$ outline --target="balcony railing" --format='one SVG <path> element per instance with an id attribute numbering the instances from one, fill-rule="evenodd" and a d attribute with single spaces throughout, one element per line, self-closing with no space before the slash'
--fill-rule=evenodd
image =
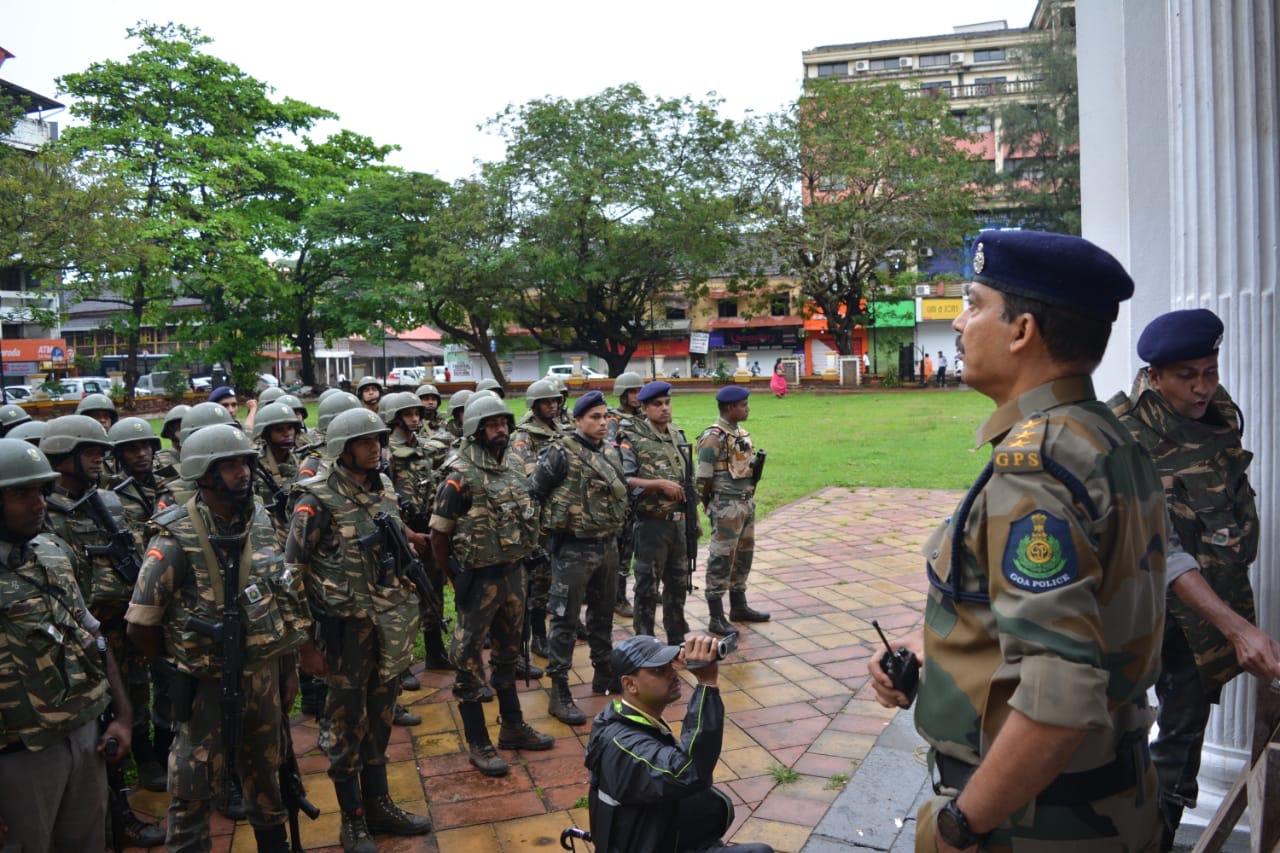
<path id="1" fill-rule="evenodd" d="M 1038 80 L 1011 81 L 969 84 L 960 86 L 927 86 L 913 91 L 909 94 L 920 97 L 946 98 L 953 100 L 998 97 L 1013 95 L 1029 94 L 1037 89 Z"/>

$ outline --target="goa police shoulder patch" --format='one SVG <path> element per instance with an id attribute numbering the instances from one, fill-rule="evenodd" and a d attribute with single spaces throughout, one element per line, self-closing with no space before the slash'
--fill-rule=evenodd
<path id="1" fill-rule="evenodd" d="M 1036 593 L 1050 591 L 1073 582 L 1079 576 L 1079 565 L 1068 522 L 1042 510 L 1034 510 L 1011 525 L 1002 562 L 1002 571 L 1007 581 L 1015 587 Z"/>

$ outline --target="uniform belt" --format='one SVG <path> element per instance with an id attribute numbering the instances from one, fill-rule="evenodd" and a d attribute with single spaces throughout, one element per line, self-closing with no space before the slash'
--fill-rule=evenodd
<path id="1" fill-rule="evenodd" d="M 1134 742 L 1129 735 L 1122 739 L 1115 759 L 1107 764 L 1087 771 L 1061 774 L 1036 796 L 1036 803 L 1055 806 L 1076 805 L 1101 800 L 1137 786 L 1144 768 L 1139 768 L 1135 759 Z M 977 766 L 934 751 L 941 787 L 962 790 Z M 1144 764 L 1150 764 L 1149 753 L 1144 735 L 1140 744 Z"/>
<path id="2" fill-rule="evenodd" d="M 666 513 L 657 513 L 638 510 L 636 514 L 640 517 L 651 520 L 675 522 L 683 521 L 685 517 L 685 513 L 681 511 Z"/>

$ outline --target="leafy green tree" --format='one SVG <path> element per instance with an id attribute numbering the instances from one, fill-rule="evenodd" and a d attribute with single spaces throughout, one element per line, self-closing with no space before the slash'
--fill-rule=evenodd
<path id="1" fill-rule="evenodd" d="M 95 154 L 114 166 L 128 186 L 127 214 L 139 221 L 139 240 L 121 249 L 119 269 L 94 296 L 119 303 L 123 310 L 119 321 L 127 340 L 126 385 L 131 395 L 136 376 L 140 334 L 142 326 L 162 321 L 177 294 L 199 298 L 206 309 L 202 317 L 185 319 L 186 330 L 202 329 L 242 380 L 256 372 L 263 330 L 257 314 L 259 289 L 275 278 L 263 255 L 265 233 L 263 206 L 254 203 L 270 186 L 282 139 L 303 132 L 332 113 L 290 98 L 273 99 L 271 87 L 203 49 L 211 40 L 190 27 L 140 23 L 127 32 L 142 45 L 126 61 L 98 61 L 82 72 L 61 77 L 58 88 L 75 99 L 71 112 L 87 124 L 67 128 L 59 144 L 74 157 Z"/>
<path id="2" fill-rule="evenodd" d="M 999 191 L 1017 223 L 1027 227 L 1080 235 L 1081 231 L 1078 82 L 1075 43 L 1074 9 L 1064 9 L 1059 1 L 1049 7 L 1048 27 L 1022 48 L 1021 77 L 1036 81 L 1028 97 L 1005 97 L 996 110 L 1001 143 L 1006 151 L 1005 168 L 1000 177 Z"/>
<path id="3" fill-rule="evenodd" d="M 783 274 L 797 277 L 804 296 L 821 308 L 840 353 L 851 354 L 854 326 L 870 322 L 864 308 L 869 288 L 877 286 L 877 274 L 895 273 L 914 262 L 917 248 L 958 248 L 972 224 L 970 212 L 979 198 L 977 157 L 965 151 L 966 133 L 943 100 L 926 97 L 895 84 L 813 80 L 795 107 L 754 123 L 752 168 L 758 182 L 755 189 L 757 252 Z"/>
<path id="4" fill-rule="evenodd" d="M 548 98 L 509 108 L 490 122 L 506 143 L 506 154 L 494 177 L 505 184 L 515 236 L 507 245 L 517 253 L 509 300 L 519 321 L 539 343 L 557 349 L 582 349 L 607 361 L 611 375 L 621 372 L 647 331 L 649 305 L 676 291 L 704 283 L 710 274 L 724 271 L 738 240 L 741 210 L 735 152 L 740 128 L 717 114 L 718 100 L 648 98 L 638 86 L 627 83 L 581 99 Z"/>

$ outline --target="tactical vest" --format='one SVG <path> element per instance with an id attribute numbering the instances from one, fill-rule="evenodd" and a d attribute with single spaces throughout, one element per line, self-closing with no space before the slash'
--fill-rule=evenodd
<path id="1" fill-rule="evenodd" d="M 84 624 L 85 614 L 77 596 L 74 570 L 65 552 L 49 538 L 38 535 L 30 544 L 35 555 L 17 570 L 0 570 L 0 747 L 20 742 L 33 751 L 56 744 L 77 728 L 98 716 L 110 702 L 105 669 L 94 638 Z"/>
<path id="2" fill-rule="evenodd" d="M 380 512 L 386 512 L 400 522 L 395 493 L 388 478 L 381 474 L 381 490 L 377 492 L 362 490 L 333 464 L 324 474 L 298 482 L 297 490 L 318 500 L 330 516 L 330 524 L 338 531 L 340 538 L 336 548 L 326 548 L 325 537 L 309 556 L 310 571 L 307 593 L 330 618 L 373 622 L 379 638 L 379 671 L 385 677 L 396 675 L 411 663 L 414 641 L 419 629 L 418 599 L 407 582 L 392 574 L 387 576 L 385 585 L 379 582 L 383 549 L 381 543 L 364 548 L 358 541 L 379 532 L 373 518 Z"/>
<path id="3" fill-rule="evenodd" d="M 751 481 L 755 453 L 749 432 L 741 427 L 731 428 L 724 422 L 719 420 L 705 429 L 699 440 L 699 446 L 713 440 L 717 449 L 716 461 L 713 466 L 714 493 L 721 497 L 740 497 L 754 492 L 754 485 Z"/>
<path id="4" fill-rule="evenodd" d="M 100 546 L 108 544 L 109 538 L 102 521 L 98 519 L 84 498 L 74 500 L 56 491 L 47 497 L 49 525 L 54 533 L 72 549 L 77 559 L 77 580 L 91 612 L 103 622 L 123 614 L 132 595 L 133 587 L 123 579 L 106 556 L 89 557 L 85 550 L 86 546 Z M 106 509 L 121 528 L 128 529 L 129 525 L 117 495 L 108 489 L 100 491 Z"/>
<path id="5" fill-rule="evenodd" d="M 451 538 L 452 551 L 464 569 L 475 569 L 522 559 L 530 553 L 538 541 L 537 507 L 529 496 L 527 478 L 504 463 L 499 463 L 475 442 L 467 442 L 458 453 L 451 454 L 444 470 L 445 479 L 456 473 L 465 486 L 470 503 L 468 511 L 457 519 Z"/>
<path id="6" fill-rule="evenodd" d="M 541 453 L 548 445 L 561 439 L 564 435 L 554 426 L 549 426 L 544 422 L 529 413 L 517 425 L 511 435 L 506 458 L 508 465 L 526 477 L 532 474 Z"/>
<path id="7" fill-rule="evenodd" d="M 547 504 L 547 525 L 550 530 L 567 532 L 578 538 L 597 538 L 618 533 L 622 528 L 628 509 L 627 487 L 618 461 L 616 448 L 605 444 L 600 451 L 594 451 L 575 438 L 570 436 L 562 444 L 568 461 L 568 471 L 563 482 L 552 491 Z"/>
<path id="8" fill-rule="evenodd" d="M 239 571 L 236 587 L 245 636 L 244 657 L 246 669 L 252 671 L 281 654 L 298 648 L 306 638 L 310 620 L 304 600 L 303 579 L 286 568 L 273 528 L 261 504 L 255 501 L 253 516 L 247 527 L 247 538 L 235 555 Z M 179 583 L 162 624 L 167 653 L 181 670 L 201 679 L 220 675 L 221 644 L 205 634 L 185 627 L 188 616 L 216 625 L 222 621 L 224 594 L 223 571 L 207 535 L 206 516 L 193 517 L 199 510 L 194 498 L 183 504 L 160 513 L 155 520 L 163 536 L 171 536 L 181 548 L 195 585 Z"/>
<path id="9" fill-rule="evenodd" d="M 685 483 L 686 475 L 685 460 L 678 446 L 686 441 L 684 434 L 673 425 L 668 425 L 668 433 L 664 436 L 646 421 L 627 423 L 618 437 L 620 442 L 629 442 L 637 463 L 637 476 L 642 479 L 665 479 L 684 484 L 688 488 L 691 484 Z M 637 502 L 637 511 L 642 513 L 665 514 L 684 511 L 685 502 L 667 499 L 659 492 L 649 492 L 640 496 Z"/>
<path id="10" fill-rule="evenodd" d="M 420 440 L 411 445 L 394 431 L 389 440 L 389 458 L 394 487 L 397 494 L 410 502 L 416 510 L 426 517 L 430 515 L 435 488 L 435 480 L 432 462 L 427 449 Z"/>

